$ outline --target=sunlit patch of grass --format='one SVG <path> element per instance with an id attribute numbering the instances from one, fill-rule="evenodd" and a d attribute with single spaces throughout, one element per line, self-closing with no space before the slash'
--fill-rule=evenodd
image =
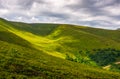
<path id="1" fill-rule="evenodd" d="M 8 29 L 9 31 L 15 34 L 24 39 L 28 41 L 33 45 L 31 46 L 39 50 L 42 50 L 48 54 L 54 56 L 59 57 L 65 59 L 65 55 L 66 54 L 55 51 L 56 47 L 59 45 L 53 41 L 55 41 L 56 40 L 51 40 L 47 38 L 40 36 L 35 35 L 31 33 L 17 30 L 12 28 L 13 29 Z"/>

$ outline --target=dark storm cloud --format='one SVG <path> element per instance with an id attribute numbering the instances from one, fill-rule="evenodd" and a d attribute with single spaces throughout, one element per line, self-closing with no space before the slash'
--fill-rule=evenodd
<path id="1" fill-rule="evenodd" d="M 0 0 L 0 17 L 6 18 L 10 20 L 22 21 L 27 22 L 50 22 L 63 23 L 67 23 L 89 25 L 89 26 L 105 28 L 111 29 L 120 28 L 120 0 Z"/>

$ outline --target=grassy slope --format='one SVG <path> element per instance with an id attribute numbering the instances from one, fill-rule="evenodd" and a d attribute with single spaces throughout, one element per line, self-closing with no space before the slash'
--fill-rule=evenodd
<path id="1" fill-rule="evenodd" d="M 43 23 L 39 24 L 35 23 L 37 24 L 29 24 L 18 22 L 9 22 L 9 23 L 12 27 L 20 30 L 29 32 L 37 35 L 44 36 L 48 35 L 50 32 L 56 28 L 58 28 L 56 27 L 60 25 L 58 24 L 41 24 Z M 35 28 L 34 29 L 34 27 L 35 27 Z"/>
<path id="2" fill-rule="evenodd" d="M 63 25 L 47 24 L 32 24 L 16 23 L 8 23 L 14 28 L 19 29 L 13 32 L 19 34 L 17 35 L 25 39 L 39 47 L 40 47 L 49 52 L 49 53 L 52 52 L 54 53 L 51 55 L 55 55 L 55 53 L 59 55 L 62 57 L 65 53 L 72 53 L 72 54 L 76 52 L 76 53 L 80 51 L 81 50 L 85 50 L 85 49 L 89 50 L 97 48 L 115 48 L 119 49 L 120 45 L 120 43 L 113 39 L 107 38 L 106 37 L 104 34 L 100 36 L 101 35 L 96 35 L 96 31 L 95 33 L 90 33 L 82 30 L 82 29 L 86 29 L 91 30 L 91 28 L 79 27 L 73 26 L 75 27 L 68 25 Z M 114 34 L 119 35 L 119 33 L 117 32 Z M 22 30 L 23 33 L 22 34 L 19 30 Z M 101 30 L 101 34 L 102 32 L 104 30 Z M 17 33 L 18 31 L 20 32 L 18 33 Z M 62 53 L 63 55 L 60 55 Z M 35 27 L 37 28 L 32 28 Z M 97 30 L 99 30 L 98 28 Z M 118 38 L 117 40 L 119 40 Z M 107 33 L 107 30 L 106 31 Z M 98 32 L 99 34 L 99 31 Z"/>
<path id="3" fill-rule="evenodd" d="M 119 38 L 118 39 L 114 39 L 106 38 L 107 37 L 112 36 L 110 35 L 108 36 L 109 32 L 113 32 L 114 31 L 106 30 L 96 29 L 85 27 L 80 27 L 74 26 L 74 27 L 70 25 L 48 24 L 30 24 L 14 22 L 7 22 L 5 21 L 9 27 L 12 27 L 12 30 L 9 30 L 14 33 L 15 33 L 22 38 L 30 42 L 35 46 L 32 47 L 38 48 L 36 49 L 42 48 L 43 50 L 44 51 L 51 55 L 63 58 L 65 58 L 65 54 L 67 53 L 71 54 L 72 57 L 74 57 L 74 54 L 79 54 L 77 53 L 81 50 L 89 50 L 101 48 L 114 48 L 119 49 L 120 43 L 115 40 L 119 40 Z M 118 38 L 116 37 L 120 35 L 119 34 L 116 30 L 114 33 L 114 37 L 112 38 Z M 107 34 L 106 36 L 103 34 Z M 35 27 L 37 28 L 34 28 Z"/>
<path id="4" fill-rule="evenodd" d="M 87 50 L 91 51 L 92 49 L 107 48 L 111 48 L 120 49 L 119 36 L 119 31 L 104 30 L 91 28 L 85 27 L 80 27 L 68 25 L 50 24 L 30 24 L 15 22 L 6 22 L 4 19 L 3 21 L 3 25 L 6 26 L 9 31 L 30 42 L 31 44 L 32 42 L 32 47 L 39 49 L 43 49 L 46 53 L 51 54 L 51 55 L 63 58 L 65 58 L 67 53 L 73 57 L 76 57 L 73 55 L 78 54 L 79 54 L 79 51 L 83 50 L 83 51 Z M 112 38 L 109 34 L 113 33 L 114 31 L 114 35 Z M 34 28 L 35 27 L 37 28 Z"/>
<path id="5" fill-rule="evenodd" d="M 119 73 L 115 72 L 111 72 L 102 70 L 97 68 L 91 67 L 84 65 L 78 63 L 72 62 L 54 57 L 52 57 L 55 56 L 63 58 L 65 58 L 66 53 L 68 53 L 72 56 L 80 50 L 83 50 L 87 48 L 89 50 L 96 47 L 98 48 L 103 47 L 108 47 L 102 43 L 104 41 L 112 47 L 118 48 L 119 47 L 119 43 L 111 39 L 105 38 L 100 36 L 100 37 L 90 33 L 79 30 L 78 31 L 78 27 L 74 27 L 63 25 L 55 25 L 55 27 L 46 30 L 46 29 L 40 31 L 41 32 L 35 32 L 40 30 L 37 29 L 39 28 L 40 29 L 44 27 L 40 26 L 42 27 L 40 28 L 38 23 L 37 25 L 34 24 L 30 24 L 32 25 L 21 23 L 23 24 L 16 25 L 17 24 L 16 22 L 14 27 L 14 23 L 11 24 L 11 23 L 4 20 L 0 20 L 0 29 L 1 27 L 0 34 L 0 55 L 1 61 L 0 66 L 1 74 L 1 78 L 5 77 L 10 78 L 14 77 L 18 78 L 22 77 L 31 78 L 29 77 L 36 78 L 40 77 L 43 78 L 51 78 L 49 77 L 56 78 L 70 78 L 97 78 L 119 78 Z M 38 27 L 34 31 L 32 30 L 33 26 L 34 26 Z M 30 49 L 30 47 L 33 48 L 33 47 L 38 49 L 40 50 Z M 29 27 L 30 29 L 31 30 L 26 30 L 28 29 L 23 27 Z M 85 41 L 83 42 L 87 44 L 84 47 L 84 43 L 80 41 Z M 85 40 L 89 38 L 90 40 Z M 47 54 L 46 54 L 42 52 L 46 52 Z M 44 32 L 46 33 L 42 32 L 41 31 L 46 31 Z M 51 55 L 47 55 L 48 53 L 49 54 Z M 47 34 L 50 33 L 50 35 Z M 13 39 L 13 41 L 10 40 Z M 106 41 L 109 40 L 109 42 Z M 89 46 L 87 45 L 91 45 L 91 46 Z M 97 46 L 97 45 L 101 45 L 99 46 Z M 53 56 L 49 56 L 52 55 L 54 55 Z"/>
<path id="6" fill-rule="evenodd" d="M 93 28 L 95 29 L 89 28 L 85 29 L 87 28 L 82 28 L 81 30 L 91 33 L 97 35 L 109 38 L 110 39 L 112 39 L 116 41 L 120 42 L 120 36 L 119 33 L 120 35 L 120 30 L 107 30 L 101 29 L 97 29 Z"/>
<path id="7" fill-rule="evenodd" d="M 32 50 L 28 48 L 22 47 L 17 45 L 11 44 L 4 42 L 0 41 L 1 44 L 2 42 L 2 45 L 0 45 L 0 75 L 1 73 L 0 78 L 9 78 L 7 79 L 14 78 L 18 78 L 16 79 L 23 78 L 42 78 L 49 78 L 64 79 L 83 78 L 109 78 L 116 78 L 116 79 L 120 77 L 119 74 L 120 73 L 110 72 L 106 71 L 92 67 L 91 67 L 77 63 L 72 62 L 65 60 L 50 56 L 40 51 Z"/>
<path id="8" fill-rule="evenodd" d="M 119 37 L 117 40 L 116 36 L 120 34 L 118 31 L 114 31 L 114 34 L 116 34 L 113 38 L 115 39 L 110 38 L 107 34 L 106 36 L 101 34 L 102 35 L 97 35 L 95 30 L 93 27 L 92 29 L 94 29 L 95 33 L 96 34 L 88 32 L 82 30 L 84 29 L 88 29 L 88 30 L 90 29 L 91 30 L 91 28 L 85 27 L 72 26 L 68 25 L 61 25 L 63 26 L 58 26 L 60 27 L 56 29 L 53 33 L 48 36 L 50 39 L 54 39 L 57 41 L 55 42 L 61 45 L 59 46 L 63 46 L 65 50 L 62 50 L 64 49 L 59 47 L 57 48 L 56 46 L 56 51 L 59 51 L 63 53 L 71 53 L 75 56 L 78 58 L 78 60 L 80 58 L 84 59 L 83 62 L 86 62 L 86 60 L 88 64 L 91 63 L 90 65 L 95 65 L 93 58 L 91 60 L 91 57 L 87 55 L 90 54 L 95 53 L 97 53 L 92 50 L 96 49 L 106 49 L 110 48 L 120 50 L 120 46 Z M 120 56 L 116 57 L 115 57 L 112 55 L 115 60 L 113 61 L 108 61 L 109 63 L 113 63 L 117 61 L 120 61 Z M 105 59 L 105 55 L 104 57 L 101 55 L 101 61 L 99 60 L 102 64 L 103 61 L 102 60 L 103 60 L 107 60 L 107 58 Z M 103 33 L 101 29 L 97 29 L 100 34 L 100 30 L 102 34 Z M 107 32 L 108 34 L 108 30 L 107 30 L 103 32 Z M 110 33 L 113 32 L 112 30 L 110 31 L 109 29 Z M 89 53 L 85 53 L 87 52 L 89 51 Z M 107 55 L 107 54 L 103 54 L 106 55 Z M 81 55 L 82 56 L 80 56 L 78 55 Z M 107 53 L 107 51 L 105 52 Z M 109 65 L 108 63 L 107 65 Z M 81 51 L 83 52 L 80 52 Z"/>
<path id="9" fill-rule="evenodd" d="M 106 48 L 108 47 L 115 48 L 119 49 L 120 43 L 120 42 L 116 42 L 115 40 L 108 38 L 107 38 L 104 36 L 99 36 L 95 34 L 83 31 L 82 31 L 80 27 L 76 27 L 70 26 L 64 25 L 66 26 L 61 26 L 56 30 L 54 30 L 56 31 L 49 36 L 53 38 L 53 39 L 57 39 L 59 43 L 61 41 L 62 41 L 61 43 L 65 44 L 63 45 L 71 44 L 67 46 L 71 46 L 72 48 L 81 49 L 86 49 L 101 48 Z M 120 33 L 117 33 L 116 31 L 116 35 L 119 35 Z M 67 40 L 69 39 L 69 41 Z M 89 28 L 88 29 L 89 31 Z M 68 36 L 68 39 L 67 38 Z"/>

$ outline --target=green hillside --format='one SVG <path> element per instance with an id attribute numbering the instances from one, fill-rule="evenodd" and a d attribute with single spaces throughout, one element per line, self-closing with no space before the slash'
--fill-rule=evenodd
<path id="1" fill-rule="evenodd" d="M 92 79 L 97 78 L 104 79 L 119 79 L 120 77 L 120 73 L 119 64 L 115 64 L 115 63 L 120 61 L 120 31 L 118 30 L 107 30 L 92 28 L 82 26 L 78 26 L 63 24 L 40 24 L 38 23 L 34 24 L 30 24 L 18 22 L 14 22 L 3 20 L 5 19 L 0 19 L 0 75 L 1 73 L 0 78 L 5 79 L 3 78 L 12 79 L 41 79 L 73 79 Z M 110 66 L 111 67 L 105 69 L 109 64 Z"/>

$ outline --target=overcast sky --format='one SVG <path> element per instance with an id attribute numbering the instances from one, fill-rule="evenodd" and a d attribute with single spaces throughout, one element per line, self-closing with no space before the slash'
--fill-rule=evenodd
<path id="1" fill-rule="evenodd" d="M 95 27 L 97 27 L 109 29 L 113 29 L 120 28 L 120 0 L 0 0 L 0 17 L 10 20 L 14 21 L 31 22 L 37 22 L 44 23 L 42 22 L 53 23 L 65 23 L 72 24 L 85 25 Z"/>

